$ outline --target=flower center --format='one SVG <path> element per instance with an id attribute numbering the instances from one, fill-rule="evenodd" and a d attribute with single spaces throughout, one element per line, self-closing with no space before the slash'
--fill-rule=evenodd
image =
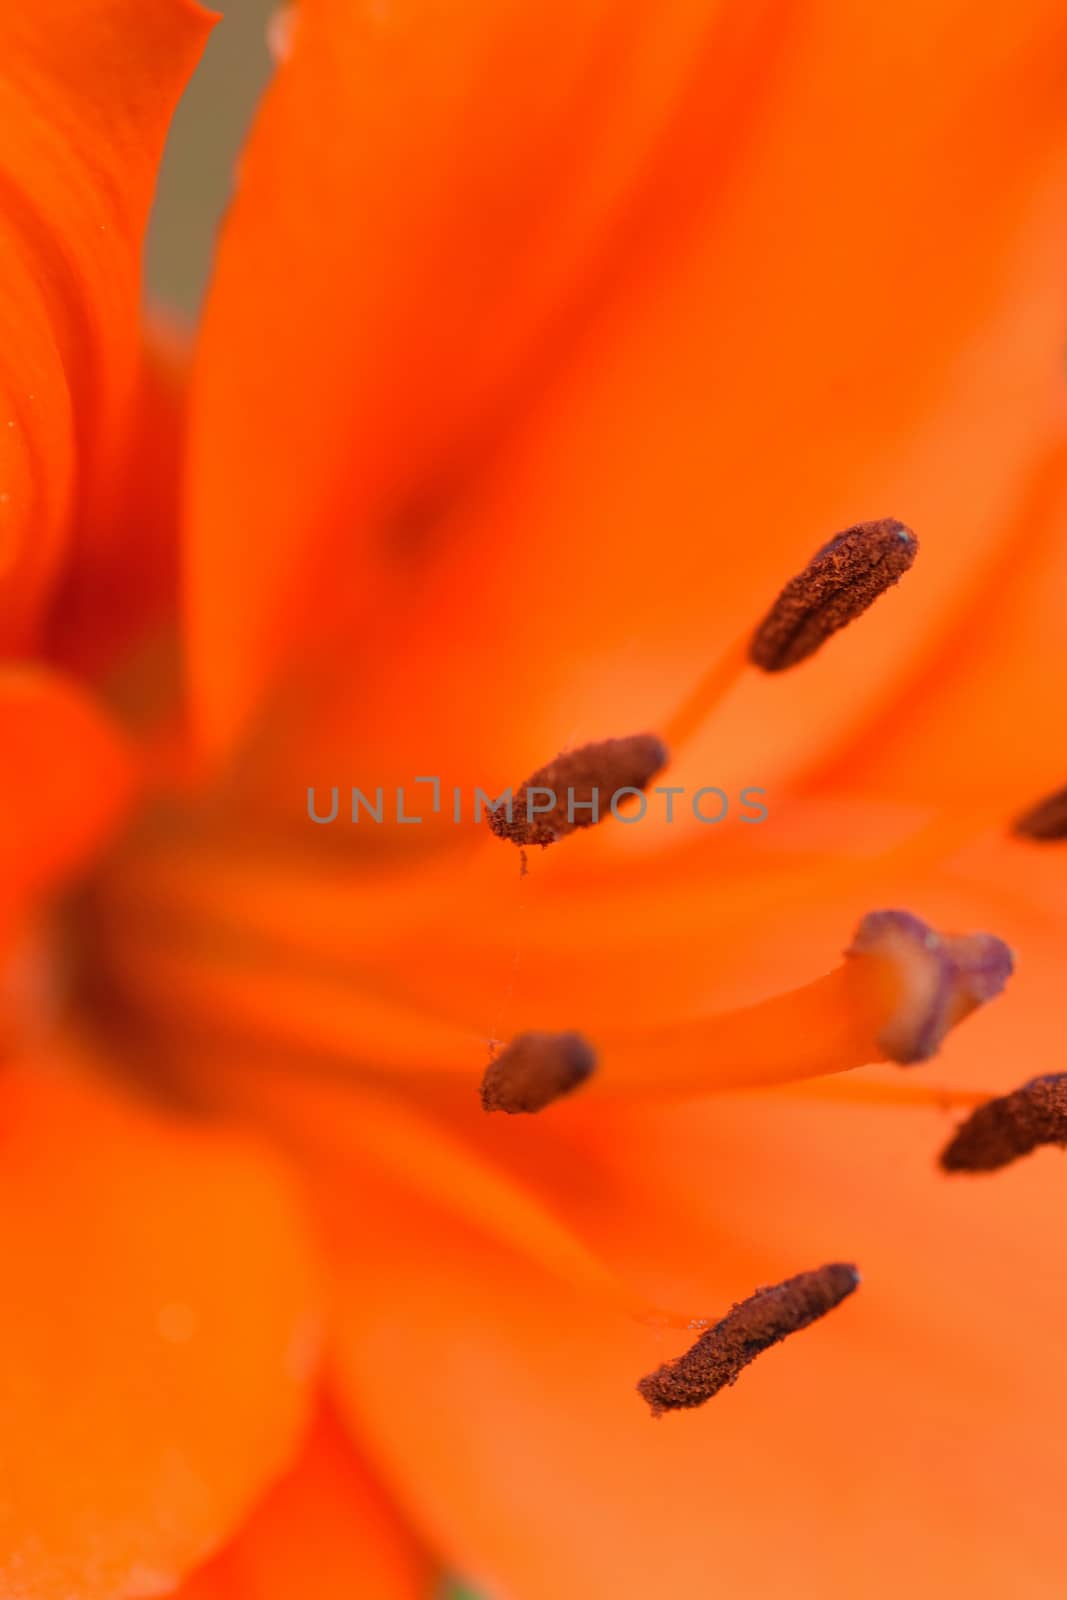
<path id="1" fill-rule="evenodd" d="M 948 1031 L 1002 989 L 1012 970 L 1011 951 L 992 934 L 942 935 L 905 910 L 876 911 L 864 918 L 835 969 L 761 1003 L 708 1015 L 633 1020 L 622 1001 L 605 1022 L 529 1016 L 500 1051 L 460 986 L 433 985 L 434 967 L 461 974 L 500 942 L 500 851 L 491 838 L 458 870 L 449 852 L 405 881 L 318 851 L 313 840 L 234 837 L 233 824 L 162 811 L 135 836 L 85 899 L 84 942 L 90 958 L 84 997 L 96 1015 L 147 1041 L 156 1072 L 164 1048 L 193 1063 L 199 1041 L 236 1042 L 252 1065 L 283 1062 L 298 1075 L 370 1080 L 416 1089 L 430 1081 L 474 1091 L 487 1043 L 494 1052 L 480 1084 L 485 1111 L 539 1113 L 572 1091 L 662 1096 L 816 1079 L 881 1059 L 909 1065 L 933 1056 Z M 852 527 L 833 539 L 785 586 L 746 647 L 731 646 L 668 718 L 662 732 L 600 740 L 557 755 L 521 784 L 510 806 L 490 817 L 491 833 L 520 847 L 558 842 L 609 817 L 620 794 L 641 794 L 744 670 L 776 674 L 803 661 L 900 579 L 916 558 L 917 540 L 901 522 L 885 519 Z M 759 1291 L 702 1334 L 688 1352 L 642 1380 L 638 1387 L 655 1414 L 701 1404 L 735 1379 L 757 1354 L 822 1317 L 856 1289 L 856 1268 L 833 1263 Z M 1060 1084 L 1040 1079 L 1003 1103 L 980 1108 L 943 1157 L 952 1170 L 989 1168 L 1041 1143 L 1067 1140 L 1067 1107 Z M 544 1253 L 563 1270 L 596 1281 L 600 1266 L 544 1228 Z M 617 1307 L 626 1300 L 609 1283 L 603 1293 Z M 460 893 L 470 914 L 456 918 Z"/>

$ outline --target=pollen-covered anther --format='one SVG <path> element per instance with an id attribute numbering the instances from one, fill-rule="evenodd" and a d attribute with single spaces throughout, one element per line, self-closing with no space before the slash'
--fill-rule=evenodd
<path id="1" fill-rule="evenodd" d="M 819 549 L 803 571 L 789 581 L 752 637 L 748 654 L 753 664 L 766 672 L 780 672 L 810 657 L 832 635 L 866 611 L 881 594 L 898 582 L 915 560 L 919 544 L 912 530 L 894 518 L 853 525 Z"/>
<path id="2" fill-rule="evenodd" d="M 861 1278 L 855 1265 L 836 1263 L 796 1275 L 773 1287 L 759 1289 L 701 1335 L 688 1351 L 640 1380 L 636 1387 L 656 1417 L 669 1411 L 699 1406 L 736 1381 L 742 1370 L 761 1353 L 829 1313 L 856 1289 Z"/>
<path id="3" fill-rule="evenodd" d="M 971 1012 L 1001 993 L 1013 970 L 1012 950 L 997 936 L 981 932 L 960 936 L 941 934 L 910 912 L 897 910 L 871 912 L 862 921 L 846 954 L 856 962 L 857 979 L 876 984 L 884 994 L 886 1018 L 875 1040 L 884 1057 L 904 1066 L 924 1061 L 935 1055 L 947 1033 Z"/>
<path id="4" fill-rule="evenodd" d="M 562 753 L 533 774 L 512 797 L 506 796 L 487 814 L 491 831 L 519 846 L 548 845 L 581 828 L 587 828 L 606 819 L 629 795 L 640 794 L 669 761 L 669 753 L 663 741 L 650 733 L 590 743 Z"/>
<path id="5" fill-rule="evenodd" d="M 997 1170 L 1043 1146 L 1067 1146 L 1067 1074 L 1051 1074 L 1033 1079 L 1008 1094 L 991 1100 L 976 1109 L 960 1126 L 940 1157 L 941 1166 L 948 1172 L 988 1172 Z"/>
<path id="6" fill-rule="evenodd" d="M 1012 825 L 1012 831 L 1015 836 L 1044 843 L 1067 841 L 1067 786 L 1045 797 L 1017 818 Z"/>
<path id="7" fill-rule="evenodd" d="M 486 1112 L 501 1111 L 511 1114 L 537 1112 L 579 1087 L 590 1077 L 596 1066 L 596 1054 L 585 1039 L 576 1032 L 551 1033 L 531 1031 L 517 1036 L 486 1068 L 481 1087 L 482 1106 Z"/>

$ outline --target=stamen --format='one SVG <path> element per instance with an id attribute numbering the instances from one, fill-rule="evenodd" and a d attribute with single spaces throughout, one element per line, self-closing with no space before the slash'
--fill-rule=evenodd
<path id="1" fill-rule="evenodd" d="M 1033 1079 L 1007 1095 L 990 1100 L 972 1113 L 960 1126 L 940 1158 L 941 1167 L 948 1172 L 985 1172 L 997 1170 L 1045 1145 L 1067 1146 L 1067 1074 L 1052 1074 Z"/>
<path id="2" fill-rule="evenodd" d="M 636 1387 L 656 1417 L 668 1411 L 699 1406 L 736 1381 L 743 1369 L 764 1351 L 821 1318 L 852 1294 L 861 1280 L 855 1265 L 835 1263 L 793 1277 L 774 1287 L 762 1288 L 736 1306 L 721 1320 L 704 1333 L 686 1353 L 643 1378 Z"/>
<path id="3" fill-rule="evenodd" d="M 794 666 L 817 651 L 828 638 L 863 613 L 912 566 L 919 547 L 916 537 L 902 522 L 889 518 L 857 525 L 842 532 L 817 551 L 805 569 L 787 583 L 750 642 L 749 659 L 765 672 L 778 672 Z"/>
<path id="4" fill-rule="evenodd" d="M 487 1067 L 481 1086 L 482 1107 L 486 1112 L 501 1111 L 511 1114 L 537 1112 L 577 1088 L 589 1078 L 596 1065 L 595 1052 L 582 1036 L 577 1033 L 526 1032 L 517 1037 Z"/>
<path id="5" fill-rule="evenodd" d="M 871 958 L 883 964 L 887 999 L 892 1000 L 888 1016 L 877 1036 L 877 1043 L 886 1058 L 907 1066 L 930 1058 L 936 1053 L 947 1032 L 975 1009 L 1001 992 L 1013 970 L 1013 956 L 1008 946 L 994 935 L 979 933 L 963 936 L 941 935 L 909 911 L 890 910 L 871 913 L 862 920 L 846 956 Z"/>
<path id="6" fill-rule="evenodd" d="M 489 827 L 500 838 L 510 839 L 516 846 L 548 845 L 581 828 L 589 828 L 612 814 L 614 797 L 625 791 L 643 791 L 668 762 L 669 752 L 661 739 L 651 733 L 590 743 L 571 751 L 565 751 L 526 780 L 509 803 L 503 802 L 488 814 Z"/>
<path id="7" fill-rule="evenodd" d="M 1061 842 L 1067 840 L 1067 786 L 1044 798 L 1014 821 L 1011 832 L 1016 836 L 1042 842 Z"/>

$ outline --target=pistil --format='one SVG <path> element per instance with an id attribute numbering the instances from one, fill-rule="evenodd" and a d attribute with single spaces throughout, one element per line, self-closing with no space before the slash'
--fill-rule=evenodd
<path id="1" fill-rule="evenodd" d="M 887 1060 L 906 1066 L 932 1058 L 950 1029 L 1002 990 L 1012 970 L 1012 954 L 1002 940 L 985 933 L 958 936 L 941 934 L 908 911 L 878 911 L 864 917 L 839 967 L 807 984 L 752 1005 L 706 1016 L 645 1025 L 587 1028 L 584 1032 L 601 1066 L 588 1092 L 677 1095 L 796 1082 Z"/>

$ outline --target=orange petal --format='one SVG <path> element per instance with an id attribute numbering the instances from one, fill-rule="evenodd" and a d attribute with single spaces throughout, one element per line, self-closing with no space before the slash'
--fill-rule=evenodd
<path id="1" fill-rule="evenodd" d="M 32 637 L 71 542 L 72 524 L 105 484 L 121 448 L 134 396 L 138 359 L 141 242 L 162 147 L 172 109 L 201 51 L 211 19 L 191 0 L 90 0 L 72 8 L 61 0 L 44 0 L 31 6 L 8 8 L 0 25 L 0 262 L 5 287 L 0 332 L 0 648 L 24 649 Z"/>
<path id="2" fill-rule="evenodd" d="M 432 1568 L 379 1483 L 330 1414 L 321 1414 L 297 1463 L 265 1497 L 234 1540 L 179 1590 L 177 1600 L 308 1600 L 423 1600 L 431 1593 Z"/>
<path id="3" fill-rule="evenodd" d="M 7 1069 L 0 1087 L 0 1248 L 11 1315 L 4 1319 L 0 1371 L 4 1425 L 0 1465 L 0 1588 L 40 1600 L 112 1600 L 167 1591 L 226 1536 L 289 1457 L 303 1419 L 313 1346 L 313 1287 L 302 1229 L 280 1172 L 253 1147 L 232 1135 L 163 1119 L 108 1087 L 63 1059 Z"/>
<path id="4" fill-rule="evenodd" d="M 702 110 L 673 125 L 660 146 L 659 210 L 643 211 L 639 185 L 627 195 L 634 235 L 611 245 L 612 271 L 545 352 L 545 368 L 500 409 L 491 453 L 442 440 L 443 418 L 467 414 L 466 367 L 500 340 L 480 279 L 461 277 L 478 311 L 476 331 L 449 299 L 450 269 L 494 241 L 487 207 L 471 219 L 424 118 L 407 120 L 414 183 L 387 168 L 391 216 L 430 190 L 452 231 L 405 254 L 387 229 L 381 236 L 404 270 L 368 313 L 358 263 L 341 272 L 336 221 L 309 295 L 329 320 L 279 313 L 292 297 L 269 277 L 270 306 L 245 292 L 253 259 L 272 262 L 299 162 L 305 207 L 337 219 L 356 194 L 361 222 L 379 213 L 288 134 L 287 105 L 323 48 L 313 10 L 270 103 L 209 322 L 192 481 L 192 607 L 197 690 L 216 730 L 233 724 L 293 629 L 328 633 L 328 613 L 294 580 L 293 543 L 315 552 L 335 602 L 351 598 L 340 671 L 334 653 L 322 692 L 332 700 L 336 766 L 357 743 L 375 782 L 426 771 L 499 786 L 534 768 L 562 745 L 661 723 L 732 636 L 757 619 L 782 581 L 831 533 L 862 516 L 901 514 L 924 542 L 915 577 L 787 685 L 751 680 L 687 756 L 689 776 L 754 783 L 808 758 L 877 700 L 887 673 L 935 635 L 963 573 L 995 551 L 1023 476 L 1053 430 L 1064 322 L 1062 224 L 1067 136 L 1056 68 L 1063 40 L 1062 8 L 1044 0 L 978 21 L 955 0 L 884 8 L 861 23 L 812 8 L 783 39 L 760 32 L 759 7 L 730 51 L 692 51 Z M 523 173 L 475 92 L 460 102 L 520 197 Z M 289 284 L 301 280 L 288 246 L 275 257 Z M 415 316 L 402 290 L 410 272 L 422 297 Z M 245 555 L 252 539 L 272 552 L 268 566 Z M 256 604 L 243 606 L 249 571 L 256 573 Z M 261 340 L 272 316 L 286 343 Z M 375 171 L 386 139 L 365 143 Z M 462 359 L 437 359 L 452 340 Z M 848 241 L 866 241 L 859 265 Z"/>
<path id="5" fill-rule="evenodd" d="M 229 1051 L 223 1062 L 206 1050 L 190 1065 L 183 1082 L 200 1104 L 251 1120 L 296 1157 L 316 1191 L 344 1195 L 353 1170 L 363 1185 L 381 1181 L 387 1190 L 401 1173 L 405 1187 L 516 1249 L 566 1282 L 590 1288 L 617 1308 L 638 1310 L 633 1295 L 534 1194 L 497 1163 L 493 1150 L 478 1154 L 470 1139 L 459 1139 L 437 1120 L 383 1094 L 338 1081 L 325 1082 L 285 1057 Z"/>
<path id="6" fill-rule="evenodd" d="M 360 698 L 343 735 L 375 777 L 416 770 L 503 786 L 565 744 L 662 724 L 683 691 L 827 536 L 861 516 L 897 513 L 916 529 L 923 547 L 914 573 L 874 611 L 783 682 L 751 675 L 672 772 L 673 783 L 768 784 L 877 705 L 889 675 L 935 634 L 962 580 L 1007 534 L 1016 494 L 1055 425 L 1065 324 L 1063 218 L 1067 189 L 1067 124 L 1055 71 L 1065 41 L 1062 9 L 1034 4 L 979 24 L 954 0 L 866 12 L 862 24 L 816 7 L 724 210 L 695 208 L 685 247 L 647 262 L 625 296 L 607 297 L 555 381 L 422 551 L 426 568 L 400 617 L 390 612 L 354 676 Z M 1005 113 L 995 132 L 985 109 L 994 100 Z M 868 241 L 858 266 L 848 241 Z"/>
<path id="7" fill-rule="evenodd" d="M 443 8 L 429 0 L 404 0 L 385 9 L 341 0 L 304 0 L 294 15 L 293 41 L 242 161 L 240 189 L 228 219 L 203 334 L 192 438 L 189 608 L 193 689 L 204 730 L 216 741 L 229 737 L 288 651 L 320 637 L 325 600 L 373 603 L 374 587 L 394 584 L 437 501 L 542 382 L 617 272 L 617 256 L 658 225 L 679 117 L 701 100 L 706 181 L 714 185 L 727 161 L 734 118 L 746 119 L 776 58 L 782 10 L 763 1 L 737 10 L 717 0 L 689 0 L 652 11 L 638 0 L 579 0 L 532 9 L 521 0 Z"/>
<path id="8" fill-rule="evenodd" d="M 4 775 L 0 796 L 0 896 L 16 898 L 31 888 L 44 887 L 78 866 L 117 823 L 134 790 L 134 756 L 117 728 L 77 685 L 41 667 L 0 666 L 0 738 Z"/>
<path id="9" fill-rule="evenodd" d="M 901 1593 L 1041 1596 L 1055 1592 L 1061 1563 L 1058 1447 L 1067 1411 L 1058 1378 L 1067 1289 L 1051 1258 L 1047 1221 L 1061 1187 L 1054 1155 L 979 1193 L 939 1181 L 932 1162 L 945 1125 L 934 1113 L 747 1103 L 605 1124 L 604 1137 L 564 1179 L 579 1206 L 600 1213 L 667 1278 L 687 1255 L 694 1313 L 715 1315 L 757 1286 L 846 1253 L 858 1260 L 865 1281 L 847 1308 L 765 1356 L 704 1410 L 652 1423 L 634 1392 L 635 1379 L 683 1347 L 683 1335 L 643 1332 L 416 1205 L 391 1198 L 388 1230 L 349 1227 L 341 1252 L 344 1278 L 338 1358 L 346 1413 L 406 1489 L 407 1509 L 457 1566 L 492 1591 L 582 1600 L 589 1595 L 705 1594 L 710 1571 L 722 1593 L 759 1595 L 891 1599 Z"/>

